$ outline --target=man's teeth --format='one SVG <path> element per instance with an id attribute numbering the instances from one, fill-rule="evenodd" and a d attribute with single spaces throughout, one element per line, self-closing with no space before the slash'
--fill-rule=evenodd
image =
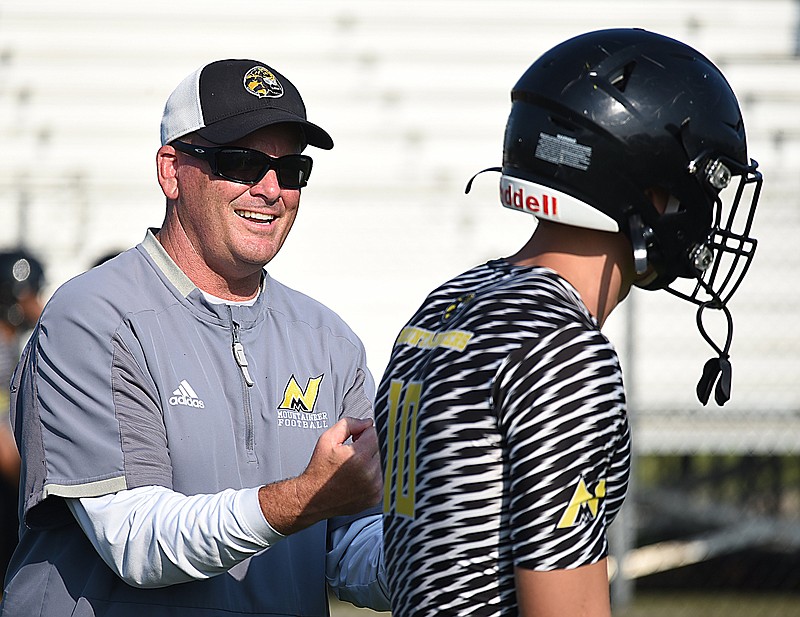
<path id="1" fill-rule="evenodd" d="M 248 211 L 236 210 L 235 213 L 239 216 L 243 218 L 267 222 L 272 222 L 275 218 L 275 216 L 256 212 Z"/>

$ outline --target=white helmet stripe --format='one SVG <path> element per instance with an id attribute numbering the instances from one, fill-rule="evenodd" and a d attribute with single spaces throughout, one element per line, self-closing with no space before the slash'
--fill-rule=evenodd
<path id="1" fill-rule="evenodd" d="M 502 174 L 500 182 L 500 196 L 502 205 L 510 209 L 528 213 L 542 219 L 585 228 L 618 233 L 619 227 L 615 220 L 588 204 L 567 194 L 539 184 Z"/>

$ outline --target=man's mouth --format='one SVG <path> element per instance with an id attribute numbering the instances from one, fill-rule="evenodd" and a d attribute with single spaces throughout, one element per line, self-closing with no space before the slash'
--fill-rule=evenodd
<path id="1" fill-rule="evenodd" d="M 249 220 L 266 223 L 270 223 L 275 220 L 276 217 L 274 215 L 266 214 L 252 211 L 238 210 L 234 210 L 235 214 L 238 216 Z"/>

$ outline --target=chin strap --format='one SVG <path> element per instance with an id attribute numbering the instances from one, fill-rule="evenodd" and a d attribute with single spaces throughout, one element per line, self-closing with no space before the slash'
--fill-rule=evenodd
<path id="1" fill-rule="evenodd" d="M 722 407 L 731 397 L 732 368 L 729 358 L 729 352 L 733 335 L 733 322 L 731 313 L 717 296 L 712 301 L 701 304 L 698 309 L 696 319 L 699 331 L 708 344 L 715 350 L 719 357 L 710 359 L 705 363 L 702 375 L 696 387 L 696 391 L 699 401 L 706 406 L 713 388 L 716 403 Z M 726 343 L 721 349 L 711 338 L 703 325 L 702 316 L 706 308 L 721 310 L 726 317 L 727 325 Z"/>
<path id="2" fill-rule="evenodd" d="M 709 359 L 704 366 L 702 375 L 696 387 L 696 393 L 699 400 L 705 406 L 708 402 L 713 389 L 716 404 L 723 406 L 731 397 L 732 367 L 729 357 L 729 353 L 733 335 L 733 322 L 731 313 L 717 293 L 703 281 L 702 275 L 698 277 L 698 284 L 711 296 L 711 300 L 699 305 L 696 317 L 698 331 L 719 357 Z M 634 214 L 629 217 L 630 240 L 632 247 L 636 274 L 641 276 L 648 271 L 648 243 L 653 233 L 652 229 L 645 225 L 638 214 Z M 721 348 L 712 340 L 703 323 L 703 313 L 707 308 L 722 311 L 727 322 L 725 345 Z"/>

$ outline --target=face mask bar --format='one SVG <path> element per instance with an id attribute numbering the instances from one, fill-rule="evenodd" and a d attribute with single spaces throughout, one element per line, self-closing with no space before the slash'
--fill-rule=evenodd
<path id="1" fill-rule="evenodd" d="M 733 335 L 733 319 L 727 304 L 739 287 L 751 264 L 756 250 L 757 242 L 750 234 L 762 184 L 762 174 L 756 170 L 758 165 L 754 160 L 746 167 L 727 159 L 721 158 L 706 165 L 707 181 L 716 188 L 723 189 L 727 186 L 732 170 L 739 179 L 726 222 L 722 225 L 722 199 L 719 195 L 715 201 L 713 226 L 705 244 L 694 247 L 689 255 L 696 277 L 693 291 L 685 293 L 672 285 L 666 288 L 672 294 L 698 305 L 696 319 L 699 333 L 719 356 L 706 362 L 696 392 L 700 403 L 707 404 L 713 389 L 716 403 L 722 407 L 730 398 L 732 375 L 729 353 Z M 723 311 L 726 322 L 725 344 L 721 346 L 714 342 L 703 322 L 703 316 L 706 309 Z M 750 195 L 747 211 L 739 208 L 747 191 Z M 740 225 L 736 224 L 743 216 L 745 221 Z"/>
<path id="2" fill-rule="evenodd" d="M 750 236 L 756 208 L 762 185 L 762 175 L 757 170 L 757 163 L 752 160 L 750 166 L 744 167 L 732 161 L 719 159 L 726 167 L 735 170 L 739 179 L 726 221 L 722 225 L 723 207 L 722 193 L 715 200 L 712 228 L 705 243 L 692 248 L 689 255 L 691 266 L 695 273 L 694 288 L 687 293 L 678 287 L 680 279 L 666 288 L 670 293 L 698 305 L 709 303 L 726 304 L 739 287 L 750 266 L 756 249 L 757 241 Z M 747 192 L 749 196 L 749 205 L 746 210 L 740 207 Z"/>

